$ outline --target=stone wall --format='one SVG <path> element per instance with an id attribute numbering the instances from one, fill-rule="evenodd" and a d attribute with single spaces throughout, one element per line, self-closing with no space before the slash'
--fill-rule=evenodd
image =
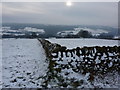
<path id="1" fill-rule="evenodd" d="M 78 72 L 87 73 L 89 72 L 94 74 L 97 73 L 101 73 L 103 74 L 111 70 L 115 70 L 118 71 L 120 67 L 120 46 L 107 47 L 103 46 L 104 47 L 95 46 L 97 47 L 86 47 L 80 48 L 78 47 L 74 49 L 67 49 L 63 47 L 58 48 L 60 49 L 55 49 L 51 54 L 52 60 L 56 62 L 54 65 L 56 67 L 68 68 L 72 68 L 74 70 L 72 71 Z"/>
<path id="2" fill-rule="evenodd" d="M 97 46 L 93 47 L 81 47 L 83 48 L 78 47 L 73 49 L 68 49 L 64 46 L 63 46 L 56 44 L 50 43 L 49 41 L 45 40 L 40 40 L 39 38 L 39 40 L 42 44 L 47 54 L 46 54 L 48 58 L 49 62 L 49 72 L 47 77 L 47 81 L 49 82 L 55 78 L 57 78 L 57 82 L 56 80 L 57 84 L 59 80 L 59 86 L 66 85 L 66 81 L 68 83 L 67 81 L 72 81 L 69 84 L 71 83 L 75 85 L 76 85 L 76 83 L 75 79 L 73 82 L 73 78 L 66 78 L 69 74 L 74 73 L 80 73 L 84 75 L 88 74 L 89 72 L 89 78 L 87 78 L 91 81 L 93 80 L 95 75 L 101 75 L 106 74 L 106 73 L 115 71 L 119 72 L 120 70 L 120 46 L 106 47 L 105 46 L 101 47 Z M 78 82 L 77 83 L 79 84 L 82 82 L 80 81 Z M 64 81 L 65 83 L 62 82 Z"/>

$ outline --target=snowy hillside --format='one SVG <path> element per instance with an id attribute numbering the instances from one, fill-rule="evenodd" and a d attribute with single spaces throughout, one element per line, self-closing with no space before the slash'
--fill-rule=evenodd
<path id="1" fill-rule="evenodd" d="M 29 27 L 25 27 L 24 29 L 12 30 L 11 27 L 2 27 L 2 30 L 0 32 L 2 32 L 3 37 L 4 35 L 7 36 L 5 35 L 10 36 L 23 36 L 31 34 L 30 35 L 33 33 L 37 33 L 37 35 L 41 35 L 46 33 L 45 32 L 44 29 L 40 29 Z"/>
<path id="2" fill-rule="evenodd" d="M 64 46 L 65 46 L 70 49 L 78 47 L 89 46 L 87 47 L 94 46 L 113 46 L 118 45 L 118 41 L 116 40 L 112 40 L 98 39 L 78 39 L 80 38 L 76 39 L 59 39 L 51 38 L 46 40 L 50 41 L 52 43 L 56 43 L 61 45 Z"/>
<path id="3" fill-rule="evenodd" d="M 22 30 L 24 31 L 33 32 L 35 32 L 43 34 L 45 33 L 44 29 L 40 29 L 28 27 L 26 27 Z"/>
<path id="4" fill-rule="evenodd" d="M 15 87 L 13 88 L 22 87 L 26 87 L 33 88 L 40 87 L 41 81 L 42 79 L 40 78 L 46 74 L 47 66 L 48 64 L 45 62 L 46 58 L 44 51 L 44 50 L 41 45 L 37 40 L 38 39 L 3 39 L 3 45 L 2 49 L 3 53 L 2 57 L 3 65 L 2 70 L 3 78 L 2 76 L 3 82 L 3 87 Z"/>
<path id="5" fill-rule="evenodd" d="M 57 33 L 58 36 L 64 36 L 62 37 L 69 35 L 76 35 L 82 30 L 84 30 L 90 32 L 93 36 L 97 36 L 101 34 L 102 33 L 108 33 L 108 31 L 100 29 L 95 30 L 93 29 L 88 28 L 84 27 L 86 28 L 74 28 L 74 30 L 70 30 L 62 31 Z"/>
<path id="6" fill-rule="evenodd" d="M 100 29 L 95 30 L 93 29 L 88 28 L 84 27 L 86 28 L 75 28 L 75 31 L 79 31 L 84 30 L 92 33 L 92 35 L 97 35 L 101 33 L 108 33 L 108 31 Z"/>

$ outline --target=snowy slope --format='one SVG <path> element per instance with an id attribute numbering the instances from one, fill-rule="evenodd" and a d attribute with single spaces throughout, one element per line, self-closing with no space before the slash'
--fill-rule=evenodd
<path id="1" fill-rule="evenodd" d="M 96 30 L 85 27 L 86 28 L 75 28 L 75 31 L 79 31 L 84 30 L 92 33 L 92 35 L 103 33 L 108 33 L 108 31 L 100 29 L 98 29 Z"/>
<path id="2" fill-rule="evenodd" d="M 37 33 L 37 35 L 41 34 L 39 35 L 44 34 L 45 34 L 45 33 L 44 29 L 40 29 L 29 27 L 25 27 L 24 29 L 12 30 L 11 27 L 2 27 L 0 31 L 1 33 L 2 31 L 1 35 L 8 35 L 12 36 L 10 35 L 15 36 L 23 36 L 29 33 L 29 34 L 33 33 Z"/>
<path id="3" fill-rule="evenodd" d="M 59 39 L 52 38 L 48 39 L 45 39 L 53 43 L 57 43 L 63 46 L 65 46 L 70 49 L 78 47 L 89 46 L 87 47 L 94 46 L 113 46 L 118 45 L 118 41 L 116 40 L 112 40 L 98 39 L 78 39 L 80 38 L 76 39 L 71 39 L 73 38 L 69 39 Z"/>
<path id="4" fill-rule="evenodd" d="M 45 61 L 46 57 L 45 56 L 44 50 L 41 45 L 37 40 L 38 39 L 4 39 L 3 42 L 2 53 L 3 53 L 2 57 L 3 63 L 3 67 L 2 71 L 3 77 L 2 75 L 3 83 L 3 87 L 26 87 L 33 88 L 40 87 L 40 86 L 42 79 L 39 78 L 43 76 L 46 74 L 47 69 L 47 65 L 48 65 Z"/>
<path id="5" fill-rule="evenodd" d="M 100 29 L 94 30 L 95 29 L 85 28 L 87 27 L 83 28 L 77 27 L 79 28 L 74 28 L 74 30 L 69 30 L 58 32 L 57 35 L 60 36 L 74 35 L 76 35 L 82 30 L 84 30 L 90 32 L 93 36 L 100 35 L 102 33 L 108 33 L 108 31 Z"/>

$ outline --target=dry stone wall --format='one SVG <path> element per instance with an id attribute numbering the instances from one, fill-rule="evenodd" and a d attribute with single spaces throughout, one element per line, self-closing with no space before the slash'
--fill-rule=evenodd
<path id="1" fill-rule="evenodd" d="M 74 49 L 68 49 L 61 47 L 59 49 L 55 49 L 51 54 L 52 60 L 56 62 L 54 65 L 55 67 L 59 67 L 65 69 L 65 68 L 69 69 L 67 68 L 72 68 L 73 71 L 76 72 L 88 73 L 89 72 L 94 74 L 97 73 L 101 73 L 103 74 L 111 70 L 114 70 L 119 71 L 120 65 L 120 46 L 107 47 L 103 46 L 104 47 L 95 46 L 97 47 L 86 47 L 80 48 L 78 47 Z"/>
<path id="2" fill-rule="evenodd" d="M 101 47 L 97 46 L 93 47 L 81 47 L 83 48 L 78 47 L 73 49 L 68 49 L 64 46 L 63 46 L 56 44 L 50 43 L 49 41 L 41 39 L 38 39 L 42 44 L 46 52 L 46 56 L 48 57 L 49 63 L 49 71 L 47 75 L 48 75 L 46 81 L 47 83 L 54 79 L 57 84 L 59 84 L 59 86 L 63 86 L 66 87 L 71 84 L 75 87 L 76 87 L 82 83 L 83 83 L 83 80 L 81 79 L 79 80 L 80 77 L 75 77 L 71 74 L 77 75 L 76 76 L 80 73 L 81 74 L 86 75 L 87 79 L 87 80 L 91 81 L 94 80 L 94 76 L 102 74 L 100 75 L 106 74 L 106 73 L 115 71 L 119 72 L 120 70 L 120 46 L 106 47 L 105 46 Z"/>

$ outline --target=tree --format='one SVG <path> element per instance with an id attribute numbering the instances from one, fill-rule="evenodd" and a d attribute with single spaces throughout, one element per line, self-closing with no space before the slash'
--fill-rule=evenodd
<path id="1" fill-rule="evenodd" d="M 31 34 L 32 38 L 36 38 L 37 36 L 35 32 L 32 32 Z"/>
<path id="2" fill-rule="evenodd" d="M 80 30 L 78 34 L 76 34 L 80 37 L 84 38 L 88 38 L 92 37 L 91 33 L 87 31 L 83 30 Z"/>

